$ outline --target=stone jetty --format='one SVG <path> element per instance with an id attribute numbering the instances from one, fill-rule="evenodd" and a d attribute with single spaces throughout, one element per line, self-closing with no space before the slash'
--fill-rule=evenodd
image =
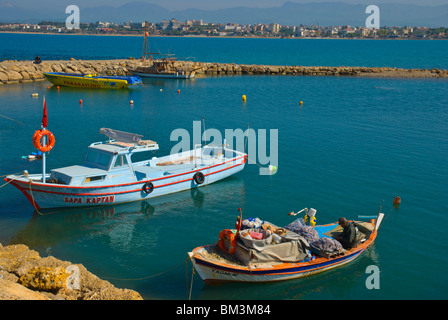
<path id="1" fill-rule="evenodd" d="M 40 257 L 39 253 L 22 244 L 10 245 L 3 247 L 0 243 L 0 300 L 142 300 L 140 294 L 133 290 L 117 288 L 107 281 L 100 279 L 91 273 L 81 264 L 73 264 L 68 261 L 62 261 L 52 256 L 44 257 Z"/>
<path id="2" fill-rule="evenodd" d="M 176 61 L 174 65 L 174 69 L 195 69 L 198 76 L 232 75 L 285 75 L 308 76 L 341 76 L 364 77 L 384 77 L 407 78 L 448 78 L 448 70 L 438 69 L 406 69 L 383 67 L 350 67 L 342 66 L 338 67 L 312 66 L 289 66 L 267 65 L 255 65 L 228 63 L 202 62 L 185 61 Z M 127 59 L 103 60 L 78 60 L 73 58 L 65 61 L 44 61 L 39 64 L 34 64 L 33 61 L 15 61 L 7 60 L 0 62 L 0 84 L 23 83 L 44 80 L 43 72 L 58 72 L 92 74 L 111 75 L 130 75 L 130 70 L 142 63 L 132 57 Z"/>

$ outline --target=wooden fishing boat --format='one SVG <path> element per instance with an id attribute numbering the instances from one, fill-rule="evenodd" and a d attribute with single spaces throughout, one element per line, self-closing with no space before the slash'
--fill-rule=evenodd
<path id="1" fill-rule="evenodd" d="M 287 280 L 303 277 L 322 272 L 341 266 L 353 261 L 363 253 L 367 248 L 373 244 L 377 236 L 378 229 L 384 216 L 382 212 L 368 222 L 362 221 L 352 221 L 357 229 L 357 239 L 356 246 L 348 250 L 341 248 L 330 250 L 319 245 L 327 241 L 320 240 L 326 238 L 328 242 L 335 243 L 334 238 L 342 232 L 342 227 L 337 223 L 308 227 L 317 232 L 318 239 L 310 243 L 298 233 L 285 228 L 279 228 L 268 222 L 262 224 L 272 226 L 271 230 L 281 230 L 280 241 L 277 233 L 271 233 L 272 239 L 268 237 L 260 239 L 248 237 L 252 232 L 265 234 L 269 234 L 264 228 L 256 229 L 247 229 L 241 228 L 241 216 L 237 221 L 236 230 L 221 231 L 219 244 L 200 246 L 188 253 L 194 267 L 202 279 L 207 283 L 232 282 L 269 282 Z"/>
<path id="2" fill-rule="evenodd" d="M 134 69 L 130 70 L 133 75 L 145 78 L 179 79 L 190 79 L 195 77 L 196 69 L 179 69 L 174 66 L 176 61 L 174 57 L 155 59 L 154 60 L 153 55 L 158 55 L 161 53 L 151 52 L 149 51 L 147 38 L 149 35 L 147 31 L 147 22 L 145 22 L 144 45 L 144 54 L 140 59 L 142 63 Z"/>
<path id="3" fill-rule="evenodd" d="M 130 71 L 133 75 L 145 78 L 154 78 L 177 79 L 190 79 L 195 77 L 195 71 L 187 71 L 180 69 L 176 70 L 174 66 L 175 60 L 174 58 L 164 58 L 162 59 L 154 60 L 150 60 L 152 63 L 149 65 L 142 64 L 142 65 Z"/>
<path id="4" fill-rule="evenodd" d="M 132 85 L 137 85 L 142 83 L 141 79 L 137 76 L 99 76 L 95 74 L 82 74 L 68 73 L 48 72 L 42 74 L 53 84 L 59 86 L 67 86 L 81 88 L 108 89 L 123 89 L 127 88 Z"/>
<path id="5" fill-rule="evenodd" d="M 147 199 L 207 185 L 225 178 L 243 170 L 248 156 L 244 153 L 229 149 L 222 145 L 196 145 L 195 149 L 158 158 L 153 156 L 152 152 L 158 150 L 158 144 L 150 140 L 142 140 L 140 135 L 105 128 L 101 128 L 100 132 L 110 138 L 106 141 L 92 143 L 89 147 L 84 163 L 77 165 L 59 168 L 51 170 L 50 174 L 46 174 L 44 164 L 42 174 L 29 174 L 25 172 L 19 175 L 8 175 L 4 180 L 18 188 L 33 205 L 37 209 L 71 207 L 97 206 L 129 202 Z M 36 143 L 40 140 L 39 135 L 47 134 L 49 139 L 44 154 L 52 148 L 54 144 L 53 135 L 44 129 L 36 132 L 35 146 L 42 147 Z M 151 158 L 133 163 L 133 156 L 143 152 L 150 152 Z"/>

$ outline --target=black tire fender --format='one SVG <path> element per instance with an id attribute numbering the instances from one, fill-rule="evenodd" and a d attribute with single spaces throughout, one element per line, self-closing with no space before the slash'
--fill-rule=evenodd
<path id="1" fill-rule="evenodd" d="M 205 177 L 203 173 L 201 172 L 196 172 L 194 176 L 193 177 L 194 181 L 198 184 L 200 184 L 204 183 L 205 179 Z"/>
<path id="2" fill-rule="evenodd" d="M 145 194 L 149 194 L 153 191 L 154 187 L 154 184 L 153 186 L 152 182 L 148 182 L 144 184 L 142 188 L 143 192 L 147 193 Z"/>

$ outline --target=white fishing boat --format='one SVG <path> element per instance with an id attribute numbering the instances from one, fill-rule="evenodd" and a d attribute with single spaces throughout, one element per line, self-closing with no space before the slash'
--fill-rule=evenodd
<path id="1" fill-rule="evenodd" d="M 97 206 L 137 201 L 147 199 L 202 186 L 221 180 L 243 170 L 248 156 L 244 153 L 229 149 L 222 145 L 196 145 L 193 150 L 155 158 L 152 153 L 158 149 L 158 144 L 150 140 L 142 140 L 142 135 L 134 134 L 106 128 L 101 128 L 100 133 L 105 134 L 110 140 L 92 143 L 89 147 L 85 160 L 82 164 L 53 169 L 47 174 L 43 165 L 43 174 L 28 174 L 26 171 L 18 175 L 8 175 L 4 180 L 18 188 L 33 205 L 37 210 L 51 208 Z M 44 128 L 36 132 L 34 141 L 39 141 L 42 136 L 46 136 L 49 141 L 43 150 L 48 151 L 54 144 L 54 136 Z M 134 162 L 132 157 L 143 152 L 150 152 L 146 160 Z M 40 143 L 35 142 L 35 146 L 41 147 Z"/>

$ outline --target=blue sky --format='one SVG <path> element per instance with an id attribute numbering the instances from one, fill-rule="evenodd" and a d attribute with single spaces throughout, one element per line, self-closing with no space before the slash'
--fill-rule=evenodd
<path id="1" fill-rule="evenodd" d="M 301 3 L 318 2 L 337 2 L 369 4 L 394 3 L 419 4 L 424 5 L 437 5 L 448 4 L 448 0 L 363 0 L 274 0 L 37 0 L 0 0 L 0 6 L 9 3 L 16 6 L 31 8 L 50 8 L 65 7 L 71 4 L 78 5 L 81 9 L 87 7 L 93 7 L 105 5 L 118 7 L 123 4 L 136 1 L 142 1 L 157 4 L 168 9 L 175 10 L 180 10 L 188 8 L 216 9 L 241 6 L 252 7 L 268 7 L 279 6 L 288 1 Z"/>

